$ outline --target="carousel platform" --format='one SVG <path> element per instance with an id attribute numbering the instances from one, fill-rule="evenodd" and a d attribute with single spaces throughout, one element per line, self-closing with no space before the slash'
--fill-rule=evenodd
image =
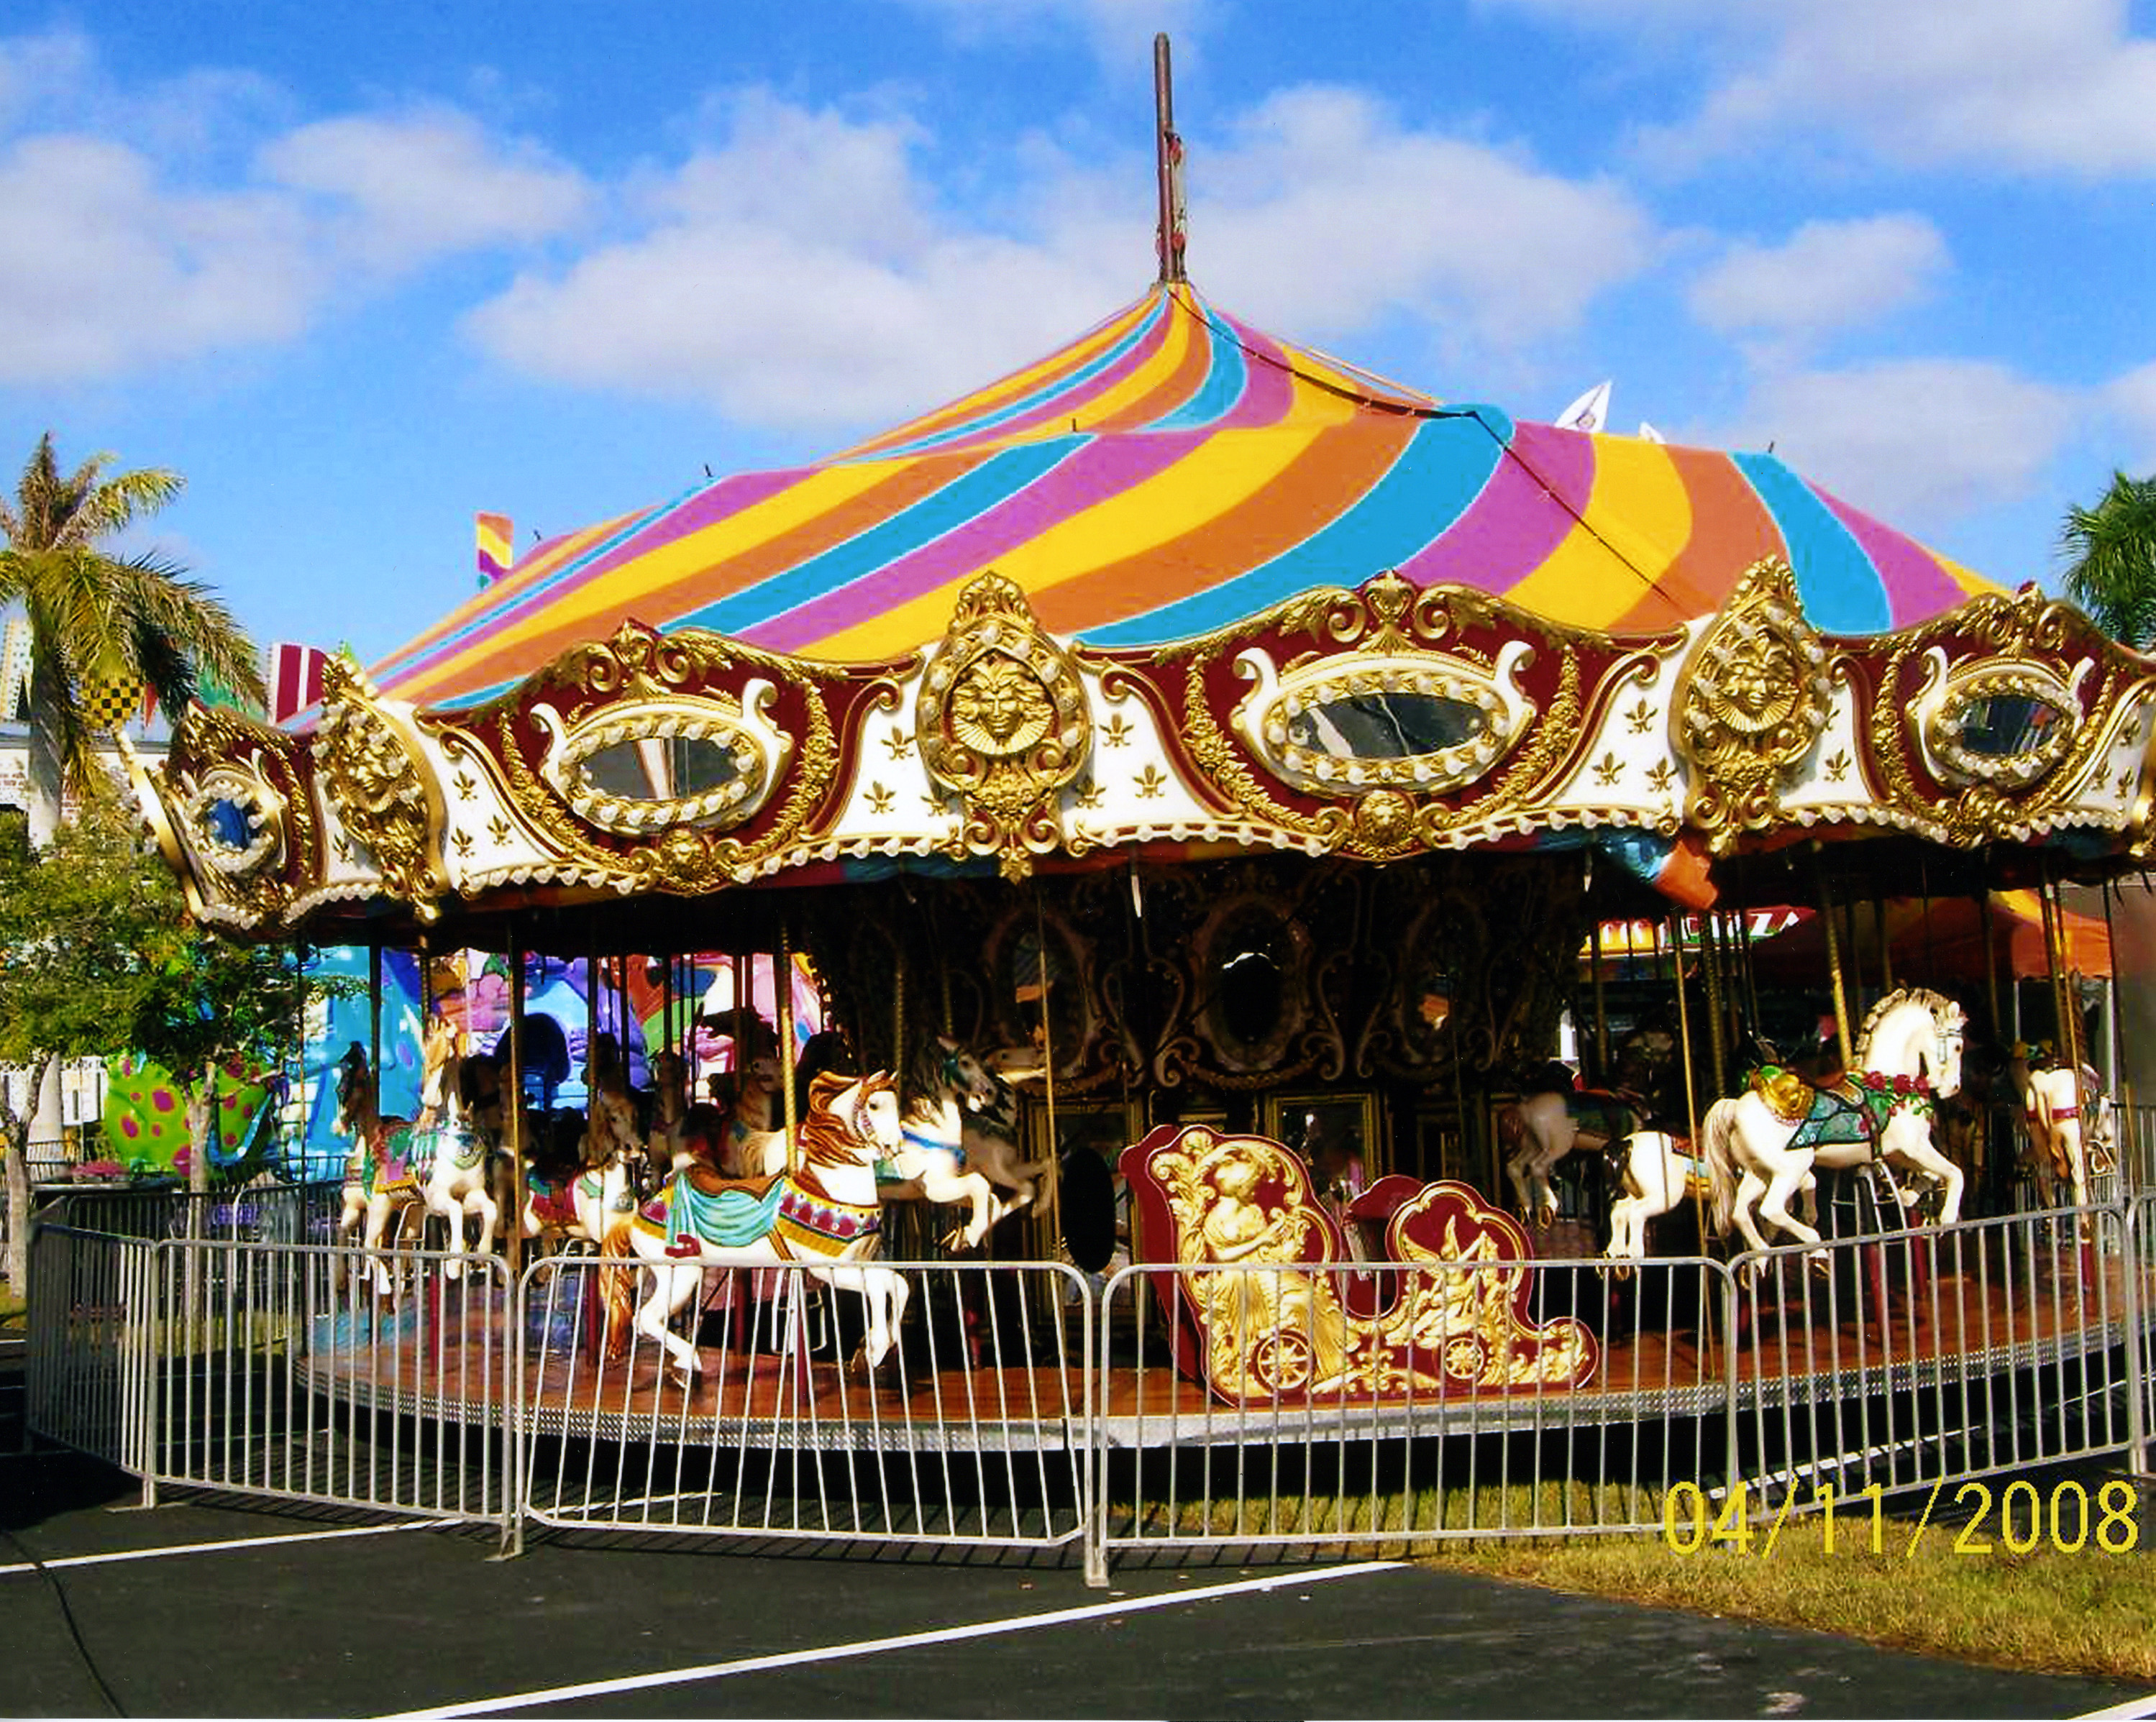
<path id="1" fill-rule="evenodd" d="M 2022 1375 L 2059 1372 L 2125 1344 L 2133 1326 L 2125 1263 L 2085 1245 L 2047 1257 L 1969 1249 L 1959 1268 L 1886 1280 L 1883 1289 L 1805 1273 L 1798 1258 L 1782 1258 L 1738 1296 L 1733 1325 L 1726 1305 L 1705 1309 L 1703 1321 L 1669 1320 L 1670 1300 L 1619 1286 L 1603 1316 L 1594 1373 L 1582 1382 L 1369 1394 L 1345 1390 L 1230 1401 L 1176 1369 L 1149 1293 L 1142 1323 L 1132 1320 L 1128 1285 L 1116 1299 L 1106 1361 L 1086 1361 L 1081 1309 L 1032 1322 L 1017 1358 L 912 1328 L 872 1378 L 839 1360 L 834 1329 L 803 1345 L 700 1344 L 698 1376 L 686 1387 L 648 1340 L 608 1359 L 574 1309 L 526 1309 L 521 1355 L 507 1296 L 498 1290 L 463 1296 L 458 1322 L 427 1318 L 424 1303 L 317 1318 L 292 1361 L 305 1386 L 344 1406 L 440 1422 L 503 1426 L 520 1404 L 530 1434 L 619 1443 L 681 1442 L 781 1450 L 1007 1453 L 1488 1435 L 1667 1422 L 1721 1412 L 1780 1412 L 1914 1391 L 1963 1397 Z"/>

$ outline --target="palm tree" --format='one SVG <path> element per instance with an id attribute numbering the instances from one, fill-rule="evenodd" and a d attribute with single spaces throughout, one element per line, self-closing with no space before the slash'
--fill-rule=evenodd
<path id="1" fill-rule="evenodd" d="M 2111 487 L 2093 508 L 2070 507 L 2061 530 L 2060 554 L 2068 563 L 2065 577 L 2066 594 L 2110 634 L 2126 644 L 2146 650 L 2156 643 L 2156 477 L 2138 479 L 2116 471 Z"/>
<path id="2" fill-rule="evenodd" d="M 47 432 L 23 469 L 13 506 L 0 500 L 0 603 L 22 603 L 32 635 L 29 724 L 29 828 L 33 842 L 44 847 L 57 828 L 64 788 L 81 796 L 97 792 L 104 781 L 96 762 L 97 726 L 88 702 L 97 684 L 113 680 L 148 685 L 169 714 L 182 711 L 205 675 L 239 695 L 261 701 L 266 696 L 253 646 L 223 602 L 153 555 L 116 556 L 100 547 L 104 541 L 172 500 L 185 482 L 177 473 L 155 468 L 106 474 L 111 455 L 95 454 L 71 473 L 62 474 Z"/>

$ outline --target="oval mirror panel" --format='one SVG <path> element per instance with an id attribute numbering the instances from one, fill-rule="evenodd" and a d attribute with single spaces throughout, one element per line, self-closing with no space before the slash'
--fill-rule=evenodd
<path id="1" fill-rule="evenodd" d="M 625 801 L 672 802 L 686 799 L 728 784 L 742 775 L 732 748 L 711 736 L 643 736 L 614 743 L 578 759 L 576 767 L 593 788 Z"/>
<path id="2" fill-rule="evenodd" d="M 1286 736 L 1291 745 L 1345 759 L 1410 759 L 1455 748 L 1486 735 L 1489 726 L 1487 714 L 1475 704 L 1434 694 L 1410 691 L 1374 691 L 1332 698 L 1306 705 L 1286 720 Z"/>
<path id="3" fill-rule="evenodd" d="M 2045 751 L 2064 733 L 2066 715 L 2046 701 L 2023 693 L 2001 693 L 1976 695 L 1958 706 L 1953 714 L 1959 746 L 1971 756 L 1990 760 L 2012 760 Z"/>
<path id="4" fill-rule="evenodd" d="M 1276 919 L 1255 906 L 1232 916 L 1221 928 L 1214 942 L 1216 1022 L 1229 1038 L 1247 1050 L 1263 1047 L 1279 1030 L 1286 1004 L 1287 981 L 1292 954 L 1285 930 Z"/>

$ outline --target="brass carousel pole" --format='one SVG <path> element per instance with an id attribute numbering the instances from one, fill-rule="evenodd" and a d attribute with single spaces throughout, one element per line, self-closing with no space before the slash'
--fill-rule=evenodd
<path id="1" fill-rule="evenodd" d="M 528 1199 L 524 1099 L 522 1084 L 525 989 L 524 958 L 520 930 L 512 925 L 508 943 L 510 992 L 506 1129 L 512 1170 L 513 1210 L 511 1222 L 506 1228 L 509 1269 L 513 1283 L 521 1273 L 524 1229 L 522 1221 Z"/>
<path id="2" fill-rule="evenodd" d="M 1699 1152 L 1699 1129 L 1688 1007 L 1683 969 L 1681 936 L 1681 917 L 1672 913 L 1666 920 L 1675 964 L 1681 1054 L 1682 1066 L 1689 1139 Z M 1686 1180 L 1691 1185 L 1701 1238 L 1704 1243 L 1707 1226 L 1704 1192 L 1698 1180 Z"/>
<path id="3" fill-rule="evenodd" d="M 1844 969 L 1831 884 L 1824 867 L 1819 842 L 1815 838 L 1812 844 L 1831 981 L 1840 1063 L 1846 1071 L 1854 1056 Z"/>
<path id="4" fill-rule="evenodd" d="M 1705 985 L 1711 1058 L 1716 1098 L 1727 1093 L 1727 1078 L 1723 1045 L 1727 1025 L 1723 1017 L 1723 996 L 1720 976 L 1720 941 L 1712 936 L 1712 912 L 1702 910 L 1700 915 L 1701 935 L 1701 961 Z"/>
<path id="5" fill-rule="evenodd" d="M 1599 913 L 1590 916 L 1589 947 L 1593 1002 L 1594 1012 L 1594 1041 L 1596 1053 L 1595 1086 L 1607 1088 L 1610 1084 L 1610 1074 L 1606 1006 Z"/>
<path id="6" fill-rule="evenodd" d="M 801 1151 L 798 1142 L 798 1102 L 796 1089 L 796 1064 L 792 1000 L 793 957 L 789 919 L 782 914 L 780 923 L 779 971 L 776 977 L 777 1009 L 783 1101 L 783 1123 L 786 1135 L 788 1171 L 798 1171 L 801 1162 Z"/>
<path id="7" fill-rule="evenodd" d="M 586 1058 L 583 1078 L 587 1093 L 586 1138 L 583 1152 L 588 1159 L 596 1145 L 598 1101 L 598 1043 L 601 1018 L 599 1002 L 604 982 L 599 971 L 597 918 L 594 914 L 587 924 L 587 1022 Z"/>
<path id="8" fill-rule="evenodd" d="M 1045 919 L 1041 906 L 1038 879 L 1032 887 L 1040 987 L 1044 1089 L 1050 1168 L 1045 1181 L 1048 1192 L 1045 1212 L 1050 1249 L 1061 1242 L 1060 1204 L 1060 1142 L 1056 1126 L 1055 1084 Z M 1054 1280 L 1049 1282 L 1059 1331 L 1059 1353 L 1064 1352 L 1063 1328 L 1065 1313 L 1064 1297 L 1053 1290 Z"/>
<path id="9" fill-rule="evenodd" d="M 1984 967 L 1990 1021 L 1990 1031 L 1994 1041 L 2003 1044 L 2014 1039 L 2000 1014 L 1990 889 L 1988 884 L 1978 893 L 1978 898 Z"/>
<path id="10" fill-rule="evenodd" d="M 2118 1107 L 2123 1123 L 2114 1151 L 2124 1181 L 2122 1188 L 2130 1197 L 2140 1193 L 2140 1186 L 2133 1181 L 2144 1163 L 2145 1152 L 2133 1107 L 2132 1084 L 2124 1074 L 2121 1055 L 2125 1044 L 2120 983 L 2120 966 L 2112 912 L 2113 881 L 2107 879 L 2103 885 L 2107 960 L 2111 971 L 2107 983 L 2109 1057 L 2105 1079 L 2118 1096 Z"/>
<path id="11" fill-rule="evenodd" d="M 375 1087 L 375 1098 L 377 1116 L 386 1103 L 382 1070 L 382 953 L 378 937 L 370 942 L 369 955 L 370 1068 Z"/>

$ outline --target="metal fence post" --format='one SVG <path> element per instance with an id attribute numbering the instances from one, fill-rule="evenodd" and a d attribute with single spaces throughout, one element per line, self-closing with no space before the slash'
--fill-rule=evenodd
<path id="1" fill-rule="evenodd" d="M 1084 1289 L 1089 1351 L 1086 1394 L 1093 1407 L 1091 1448 L 1081 1471 L 1091 1498 L 1082 1504 L 1085 1525 L 1083 1545 L 1084 1581 L 1088 1588 L 1104 1589 L 1110 1584 L 1106 1551 L 1108 1373 L 1110 1314 L 1113 1282 L 1101 1284 L 1096 1294 L 1094 1280 L 1089 1275 Z"/>
<path id="2" fill-rule="evenodd" d="M 503 1514 L 499 1545 L 492 1561 L 516 1559 L 524 1552 L 525 1473 L 534 1396 L 527 1389 L 526 1297 L 529 1279 L 539 1263 L 536 1258 L 508 1281 L 506 1302 L 511 1334 L 509 1402 L 506 1412 L 506 1442 Z M 512 1217 L 511 1224 L 521 1224 L 521 1216 Z"/>
<path id="3" fill-rule="evenodd" d="M 2148 1469 L 2147 1434 L 2148 1356 L 2142 1308 L 2142 1281 L 2143 1265 L 2145 1200 L 2128 1196 L 2123 1202 L 2123 1299 L 2126 1334 L 2126 1381 L 2128 1391 L 2128 1439 L 2133 1468 L 2143 1473 Z"/>

